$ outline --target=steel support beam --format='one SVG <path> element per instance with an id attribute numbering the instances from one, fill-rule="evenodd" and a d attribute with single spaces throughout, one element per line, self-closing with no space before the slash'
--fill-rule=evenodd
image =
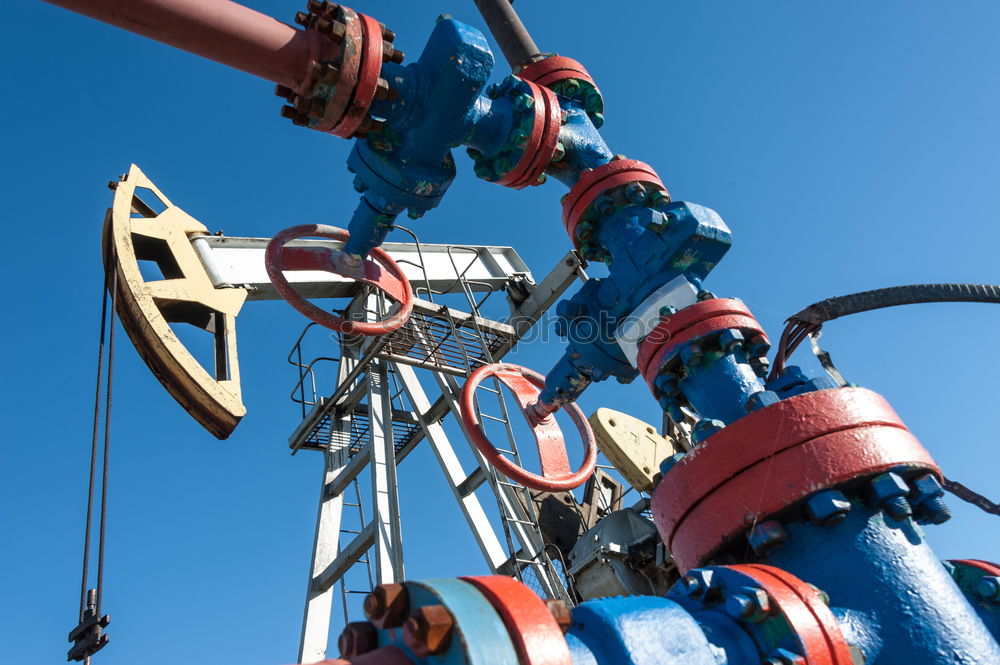
<path id="1" fill-rule="evenodd" d="M 374 532 L 374 566 L 377 583 L 401 582 L 403 578 L 403 560 L 401 541 L 395 458 L 391 425 L 391 405 L 386 366 L 382 360 L 372 360 L 368 370 L 369 397 L 369 431 L 372 451 L 370 464 Z"/>
<path id="2" fill-rule="evenodd" d="M 428 422 L 422 415 L 430 411 L 431 405 L 412 367 L 396 364 L 394 368 L 407 398 L 415 413 L 425 437 L 431 446 L 436 458 L 491 571 L 495 573 L 507 558 L 499 541 L 476 495 L 472 492 L 462 493 L 460 488 L 467 476 L 442 426 L 436 422 Z"/>

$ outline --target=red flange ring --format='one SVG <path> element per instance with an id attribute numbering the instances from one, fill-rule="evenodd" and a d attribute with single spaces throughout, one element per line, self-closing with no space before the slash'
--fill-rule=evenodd
<path id="1" fill-rule="evenodd" d="M 342 118 L 332 131 L 334 135 L 345 138 L 350 138 L 366 118 L 375 94 L 381 70 L 383 47 L 382 33 L 378 21 L 371 17 L 363 14 L 357 14 L 362 36 L 357 81 Z"/>
<path id="2" fill-rule="evenodd" d="M 352 96 L 358 84 L 362 61 L 362 56 L 365 48 L 362 21 L 355 11 L 341 4 L 340 8 L 345 26 L 345 35 L 341 43 L 341 55 L 337 64 L 338 72 L 336 83 L 333 87 L 333 93 L 327 101 L 323 115 L 312 128 L 320 131 L 333 132 L 344 116 L 351 102 Z M 377 85 L 377 73 L 375 79 Z"/>
<path id="3" fill-rule="evenodd" d="M 585 483 L 595 469 L 597 452 L 595 439 L 587 418 L 575 403 L 569 403 L 564 407 L 581 434 L 585 456 L 580 468 L 573 473 L 570 469 L 563 435 L 555 419 L 549 416 L 531 429 L 535 438 L 542 471 L 540 475 L 529 472 L 502 456 L 484 434 L 475 405 L 475 390 L 485 378 L 494 377 L 511 390 L 525 415 L 528 407 L 536 402 L 545 382 L 543 376 L 526 368 L 511 364 L 495 363 L 482 366 L 472 373 L 463 388 L 461 396 L 461 410 L 464 429 L 485 458 L 496 468 L 510 478 L 532 489 L 554 492 L 571 490 Z"/>
<path id="4" fill-rule="evenodd" d="M 560 56 L 550 56 L 533 63 L 520 70 L 517 74 L 519 78 L 536 83 L 542 86 L 549 87 L 559 82 L 570 78 L 583 80 L 597 87 L 592 78 L 582 64 L 571 58 Z"/>
<path id="5" fill-rule="evenodd" d="M 732 298 L 714 298 L 690 305 L 673 314 L 662 317 L 660 321 L 638 345 L 637 367 L 645 376 L 645 370 L 651 358 L 665 345 L 672 342 L 678 335 L 694 325 L 715 317 L 735 315 L 754 318 L 752 313 L 741 300 Z"/>
<path id="6" fill-rule="evenodd" d="M 460 578 L 473 585 L 483 594 L 500 616 L 517 651 L 520 665 L 571 665 L 572 661 L 569 649 L 560 627 L 542 599 L 527 587 L 511 577 L 496 575 L 494 576 L 464 577 Z"/>
<path id="7" fill-rule="evenodd" d="M 315 236 L 346 242 L 349 237 L 348 231 L 327 225 L 300 225 L 285 229 L 272 238 L 265 251 L 265 267 L 270 280 L 280 295 L 297 310 L 312 321 L 338 332 L 374 336 L 395 331 L 405 323 L 412 312 L 413 294 L 409 281 L 397 263 L 381 248 L 371 250 L 370 259 L 363 260 L 363 276 L 348 275 L 341 271 L 337 259 L 343 253 L 326 247 L 284 247 L 286 243 L 297 238 Z M 399 309 L 389 317 L 377 322 L 365 322 L 348 320 L 321 309 L 304 298 L 290 285 L 282 271 L 318 270 L 341 275 L 378 288 L 399 304 Z"/>
<path id="8" fill-rule="evenodd" d="M 698 566 L 749 526 L 793 504 L 816 491 L 901 467 L 940 474 L 933 460 L 881 396 L 863 388 L 842 388 L 801 394 L 750 414 L 716 433 L 670 469 L 652 495 L 653 516 L 661 536 L 682 570 Z"/>
<path id="9" fill-rule="evenodd" d="M 833 613 L 824 601 L 820 591 L 791 574 L 776 567 L 758 564 L 725 566 L 750 578 L 766 592 L 799 641 L 804 652 L 805 662 L 809 665 L 851 665 L 855 662 L 852 657 L 850 647 Z"/>
<path id="10" fill-rule="evenodd" d="M 934 461 L 912 433 L 905 429 L 873 426 L 845 430 L 822 436 L 777 454 L 734 478 L 695 506 L 675 529 L 668 549 L 681 569 L 701 564 L 753 525 L 818 491 L 890 471 L 907 475 L 929 472 L 941 476 Z"/>
<path id="11" fill-rule="evenodd" d="M 583 173 L 567 195 L 563 198 L 562 209 L 563 224 L 575 246 L 578 242 L 575 235 L 576 227 L 581 217 L 588 207 L 597 197 L 611 189 L 634 182 L 650 184 L 666 192 L 666 188 L 652 167 L 637 160 L 619 159 L 604 164 L 590 171 Z"/>
<path id="12" fill-rule="evenodd" d="M 534 102 L 533 106 L 534 116 L 531 133 L 517 163 L 512 169 L 497 180 L 497 184 L 517 189 L 536 184 L 552 159 L 558 139 L 561 123 L 562 111 L 555 94 L 551 91 L 530 81 L 525 81 L 532 92 Z"/>

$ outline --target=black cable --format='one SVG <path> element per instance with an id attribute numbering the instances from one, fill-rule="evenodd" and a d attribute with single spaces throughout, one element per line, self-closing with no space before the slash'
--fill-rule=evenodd
<path id="1" fill-rule="evenodd" d="M 777 378 L 784 370 L 786 360 L 807 335 L 817 333 L 825 322 L 849 315 L 877 309 L 913 304 L 940 302 L 975 302 L 1000 304 L 1000 286 L 979 284 L 919 284 L 884 288 L 829 298 L 813 304 L 789 317 L 778 348 L 768 381 Z"/>
<path id="2" fill-rule="evenodd" d="M 82 566 L 81 597 L 80 601 L 79 620 L 82 622 L 87 598 L 87 586 L 89 570 L 89 559 L 96 465 L 101 392 L 103 371 L 104 348 L 106 335 L 107 307 L 108 301 L 108 280 L 109 274 L 106 269 L 102 290 L 103 295 L 98 351 L 98 357 L 95 395 L 91 452 L 87 507 L 86 512 L 85 537 Z"/>
<path id="3" fill-rule="evenodd" d="M 96 614 L 100 615 L 103 587 L 103 575 L 105 552 L 105 543 L 109 462 L 113 378 L 115 333 L 114 316 L 117 304 L 117 271 L 112 267 L 111 292 L 112 309 L 110 315 L 110 324 L 108 334 L 108 353 L 104 429 L 104 442 L 99 535 L 98 565 L 96 585 Z"/>
<path id="4" fill-rule="evenodd" d="M 937 302 L 969 302 L 1000 303 L 1000 286 L 977 284 L 918 284 L 892 287 L 861 292 L 827 299 L 813 304 L 790 317 L 788 322 L 795 321 L 820 325 L 828 321 L 844 316 L 871 310 L 903 305 Z"/>

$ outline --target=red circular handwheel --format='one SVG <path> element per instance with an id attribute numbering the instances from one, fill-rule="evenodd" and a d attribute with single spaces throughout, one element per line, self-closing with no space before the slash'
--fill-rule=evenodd
<path id="1" fill-rule="evenodd" d="M 575 472 L 570 469 L 564 438 L 554 418 L 548 416 L 532 427 L 541 465 L 541 475 L 531 473 L 501 455 L 484 433 L 474 404 L 475 390 L 484 379 L 494 377 L 511 390 L 527 419 L 527 409 L 536 402 L 545 383 L 542 375 L 520 366 L 502 363 L 480 366 L 469 378 L 462 389 L 461 402 L 462 420 L 468 435 L 487 460 L 506 476 L 532 489 L 553 492 L 571 490 L 583 484 L 595 470 L 597 450 L 594 436 L 588 421 L 578 406 L 572 402 L 564 407 L 583 438 L 584 460 L 580 468 Z"/>
<path id="2" fill-rule="evenodd" d="M 374 336 L 393 332 L 404 324 L 412 313 L 413 295 L 409 281 L 396 262 L 382 249 L 376 248 L 371 251 L 369 259 L 363 260 L 353 275 L 343 261 L 344 253 L 327 247 L 285 247 L 286 243 L 297 238 L 318 237 L 345 242 L 349 237 L 348 231 L 331 226 L 310 224 L 290 227 L 276 234 L 267 246 L 265 254 L 265 267 L 270 280 L 280 295 L 293 307 L 312 321 L 338 332 Z M 282 271 L 305 271 L 316 270 L 334 273 L 378 288 L 399 304 L 398 310 L 387 318 L 377 322 L 352 321 L 326 311 L 308 301 L 291 286 Z"/>

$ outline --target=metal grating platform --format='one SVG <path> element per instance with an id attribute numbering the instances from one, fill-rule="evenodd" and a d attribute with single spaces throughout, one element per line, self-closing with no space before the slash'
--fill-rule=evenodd
<path id="1" fill-rule="evenodd" d="M 331 430 L 331 417 L 332 409 L 322 409 L 308 431 L 300 448 L 308 450 L 327 450 L 333 434 Z M 392 429 L 394 449 L 398 452 L 407 445 L 420 429 L 420 425 L 411 413 L 393 409 Z M 361 450 L 367 442 L 370 420 L 366 404 L 361 404 L 352 412 L 349 446 L 349 454 L 352 456 Z"/>
<path id="2" fill-rule="evenodd" d="M 464 376 L 477 367 L 491 362 L 490 358 L 500 355 L 501 348 L 509 348 L 514 342 L 516 335 L 512 326 L 462 312 L 421 300 L 415 300 L 413 313 L 405 325 L 391 335 L 377 357 L 423 368 Z"/>

